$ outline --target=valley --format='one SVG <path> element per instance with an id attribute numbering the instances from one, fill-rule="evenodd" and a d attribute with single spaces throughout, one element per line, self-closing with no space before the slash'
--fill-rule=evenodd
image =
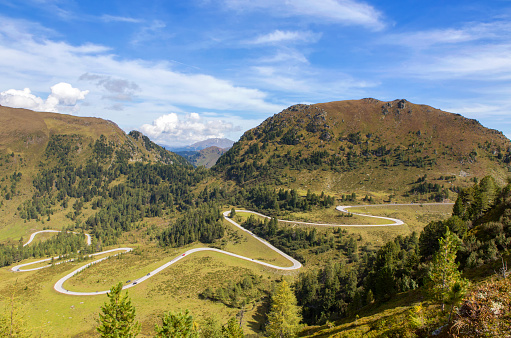
<path id="1" fill-rule="evenodd" d="M 418 294 L 427 287 L 427 270 L 446 228 L 459 237 L 459 268 L 485 279 L 500 257 L 508 257 L 509 237 L 509 174 L 511 170 L 511 143 L 500 133 L 485 128 L 472 120 L 402 100 L 389 101 L 363 100 L 292 106 L 245 133 L 210 169 L 203 166 L 193 167 L 183 158 L 160 147 L 137 130 L 126 134 L 111 121 L 0 107 L 0 302 L 7 313 L 15 307 L 20 321 L 31 333 L 42 332 L 44 336 L 96 336 L 98 314 L 110 288 L 121 282 L 136 309 L 137 319 L 141 324 L 141 336 L 152 336 L 163 311 L 190 311 L 201 328 L 212 318 L 222 325 L 237 317 L 247 337 L 263 336 L 273 293 L 284 281 L 291 285 L 303 317 L 302 336 L 350 332 L 350 327 L 332 328 L 348 321 L 357 328 L 358 315 L 379 316 L 378 308 L 399 300 L 407 310 L 422 299 Z M 419 329 L 428 330 L 443 321 L 434 300 L 423 300 L 433 320 Z M 360 329 L 378 336 L 387 328 L 361 325 Z M 396 316 L 395 327 L 413 331 Z"/>

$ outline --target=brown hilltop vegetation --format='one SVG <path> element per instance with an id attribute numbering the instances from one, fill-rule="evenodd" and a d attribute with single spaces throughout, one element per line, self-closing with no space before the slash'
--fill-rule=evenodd
<path id="1" fill-rule="evenodd" d="M 128 149 L 131 159 L 137 161 L 156 161 L 167 162 L 176 161 L 180 163 L 186 163 L 182 158 L 156 145 L 140 133 L 135 131 L 127 135 L 114 122 L 94 117 L 80 117 L 64 114 L 44 112 L 37 112 L 26 109 L 14 108 L 0 106 L 0 151 L 6 154 L 15 153 L 25 157 L 29 161 L 39 161 L 45 151 L 49 141 L 53 138 L 66 139 L 66 142 L 77 146 L 74 155 L 81 153 L 85 146 L 94 142 L 103 135 L 114 149 L 123 148 Z"/>
<path id="2" fill-rule="evenodd" d="M 438 185 L 446 190 L 466 185 L 470 179 L 491 174 L 503 183 L 511 169 L 511 142 L 500 132 L 483 127 L 478 121 L 423 105 L 414 104 L 402 99 L 386 102 L 373 99 L 362 99 L 306 105 L 300 104 L 292 106 L 266 120 L 259 126 L 246 132 L 237 144 L 221 158 L 215 168 L 240 183 L 262 182 L 294 186 L 298 188 L 339 192 L 362 191 L 393 191 L 403 195 L 417 194 L 415 183 Z"/>

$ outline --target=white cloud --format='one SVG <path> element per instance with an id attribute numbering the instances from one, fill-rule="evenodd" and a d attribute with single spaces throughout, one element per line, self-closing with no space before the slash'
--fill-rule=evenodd
<path id="1" fill-rule="evenodd" d="M 138 23 L 142 22 L 142 20 L 129 17 L 127 17 L 117 16 L 104 14 L 104 15 L 101 16 L 101 20 L 105 22 L 115 22 L 134 23 Z"/>
<path id="2" fill-rule="evenodd" d="M 55 98 L 58 104 L 71 106 L 76 104 L 78 100 L 84 100 L 86 95 L 89 93 L 89 90 L 82 91 L 77 88 L 73 88 L 70 84 L 62 82 L 51 87 L 51 93 L 49 98 Z"/>
<path id="3" fill-rule="evenodd" d="M 399 67 L 399 73 L 408 76 L 415 76 L 428 79 L 436 79 L 448 80 L 459 78 L 481 81 L 499 81 L 511 79 L 511 24 L 507 22 L 477 23 L 464 24 L 461 28 L 439 29 L 391 35 L 384 38 L 381 42 L 385 44 L 399 45 L 404 48 L 413 50 L 406 62 Z"/>
<path id="4" fill-rule="evenodd" d="M 89 91 L 88 90 L 82 91 L 76 88 L 73 88 L 70 84 L 61 82 L 51 87 L 51 93 L 46 100 L 33 94 L 29 88 L 26 88 L 22 90 L 10 89 L 0 93 L 0 105 L 18 108 L 24 108 L 37 111 L 56 112 L 68 112 L 78 110 L 77 103 L 80 100 L 84 100 Z"/>
<path id="5" fill-rule="evenodd" d="M 175 113 L 171 113 L 159 117 L 150 124 L 145 124 L 140 127 L 140 131 L 148 136 L 157 142 L 167 145 L 186 145 L 211 138 L 221 138 L 225 137 L 225 133 L 236 130 L 232 123 L 226 122 L 222 120 L 204 119 L 197 113 L 191 113 L 180 117 Z"/>
<path id="6" fill-rule="evenodd" d="M 0 105 L 7 106 L 17 108 L 25 108 L 35 110 L 40 109 L 38 108 L 43 107 L 44 103 L 43 99 L 32 94 L 29 88 L 25 88 L 24 90 L 20 90 L 10 89 L 6 91 L 0 93 Z"/>
<path id="7" fill-rule="evenodd" d="M 506 41 L 511 33 L 511 23 L 505 22 L 494 22 L 492 23 L 470 23 L 458 28 L 453 28 L 437 29 L 422 31 L 393 34 L 387 35 L 384 39 L 384 43 L 399 45 L 414 49 L 420 49 L 429 48 L 436 45 L 448 45 L 461 44 L 469 42 L 486 41 L 490 40 L 499 41 Z"/>
<path id="8" fill-rule="evenodd" d="M 269 15 L 285 17 L 290 16 L 301 16 L 307 19 L 322 23 L 326 21 L 331 22 L 349 25 L 359 25 L 378 30 L 384 28 L 384 24 L 382 20 L 382 14 L 372 6 L 363 2 L 354 0 L 298 0 L 286 1 L 264 0 L 223 0 L 228 7 L 239 11 L 250 10 L 265 10 Z"/>
<path id="9" fill-rule="evenodd" d="M 456 48 L 446 50 L 442 53 L 437 52 L 433 55 L 429 53 L 424 53 L 416 56 L 405 64 L 401 69 L 402 74 L 406 74 L 433 80 L 439 80 L 468 79 L 480 81 L 506 81 L 511 80 L 511 44 L 489 44 L 482 46 L 459 46 Z"/>
<path id="10" fill-rule="evenodd" d="M 276 30 L 273 32 L 265 35 L 261 35 L 248 43 L 253 44 L 270 44 L 292 42 L 316 42 L 319 38 L 319 34 L 315 34 L 309 31 L 304 32 L 296 31 L 286 31 Z"/>
<path id="11" fill-rule="evenodd" d="M 32 92 L 44 92 L 55 83 L 53 79 L 58 79 L 70 83 L 85 74 L 90 74 L 87 79 L 98 85 L 87 96 L 87 101 L 91 105 L 82 108 L 81 113 L 96 116 L 101 112 L 101 116 L 118 121 L 120 114 L 114 112 L 124 109 L 122 125 L 129 128 L 141 125 L 149 118 L 154 118 L 168 111 L 179 111 L 179 106 L 184 106 L 189 110 L 194 109 L 240 111 L 263 113 L 273 113 L 280 110 L 282 106 L 268 102 L 266 93 L 260 90 L 239 86 L 229 81 L 206 74 L 195 72 L 182 73 L 173 69 L 175 63 L 163 61 L 146 61 L 138 59 L 124 59 L 109 53 L 109 47 L 94 44 L 72 45 L 65 42 L 32 36 L 31 30 L 34 26 L 24 22 L 0 16 L 0 75 L 0 90 L 6 90 L 10 88 L 25 88 L 29 82 Z M 112 104 L 112 100 L 125 102 L 124 106 Z M 102 108 L 108 108 L 112 110 L 103 113 Z"/>

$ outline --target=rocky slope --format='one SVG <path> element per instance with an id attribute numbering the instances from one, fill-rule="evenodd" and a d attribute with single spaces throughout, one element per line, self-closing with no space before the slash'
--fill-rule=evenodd
<path id="1" fill-rule="evenodd" d="M 385 102 L 374 99 L 364 99 L 307 105 L 301 104 L 292 106 L 266 120 L 259 126 L 246 132 L 242 137 L 217 163 L 215 170 L 224 174 L 226 178 L 234 180 L 241 184 L 264 182 L 268 184 L 293 186 L 297 188 L 339 192 L 362 191 L 384 192 L 393 195 L 416 195 L 436 193 L 435 199 L 441 199 L 460 186 L 466 186 L 472 179 L 491 174 L 503 183 L 511 169 L 511 143 L 501 132 L 485 128 L 478 121 L 423 105 L 414 104 L 404 100 Z"/>

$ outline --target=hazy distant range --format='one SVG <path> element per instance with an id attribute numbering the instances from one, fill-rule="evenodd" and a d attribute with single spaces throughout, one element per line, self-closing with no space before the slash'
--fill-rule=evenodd
<path id="1" fill-rule="evenodd" d="M 231 148 L 234 143 L 234 141 L 224 138 L 213 138 L 202 141 L 183 147 L 174 147 L 166 145 L 162 145 L 166 149 L 175 153 L 185 158 L 193 165 L 197 167 L 202 166 L 209 168 L 213 166 L 221 155 Z"/>

